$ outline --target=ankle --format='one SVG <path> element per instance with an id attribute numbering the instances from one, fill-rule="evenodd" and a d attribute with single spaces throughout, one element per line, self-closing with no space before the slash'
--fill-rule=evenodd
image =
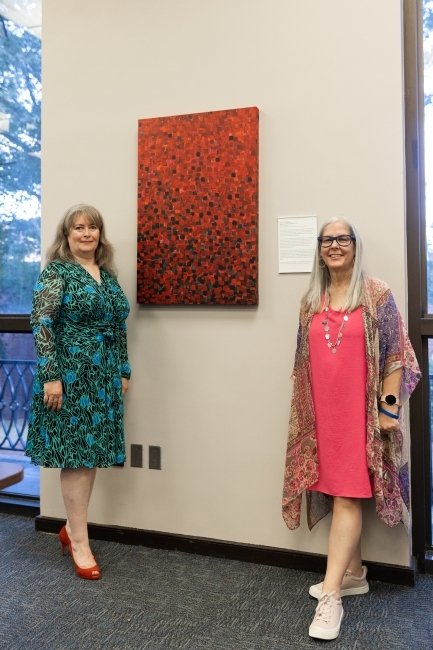
<path id="1" fill-rule="evenodd" d="M 359 565 L 354 568 L 349 567 L 349 569 L 353 577 L 358 578 L 362 578 L 363 576 L 363 569 L 362 565 Z"/>
<path id="2" fill-rule="evenodd" d="M 80 540 L 74 539 L 71 538 L 71 544 L 73 548 L 75 548 L 81 552 L 85 552 L 90 549 L 89 541 L 84 539 Z"/>
<path id="3" fill-rule="evenodd" d="M 87 528 L 84 529 L 80 526 L 78 530 L 71 527 L 67 521 L 65 527 L 72 544 L 78 546 L 83 546 L 89 545 L 89 540 L 87 530 Z"/>
<path id="4" fill-rule="evenodd" d="M 90 546 L 88 537 L 83 535 L 79 536 L 77 536 L 72 533 L 73 534 L 69 534 L 69 536 L 72 546 L 78 550 L 82 551 L 83 550 L 85 551 L 88 547 L 90 550 Z"/>
<path id="5" fill-rule="evenodd" d="M 322 595 L 325 594 L 332 594 L 334 599 L 338 602 L 341 598 L 341 586 L 337 588 L 338 587 L 333 587 L 323 584 Z"/>

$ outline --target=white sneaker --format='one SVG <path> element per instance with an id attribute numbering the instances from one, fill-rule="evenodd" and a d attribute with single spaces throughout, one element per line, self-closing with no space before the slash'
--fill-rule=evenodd
<path id="1" fill-rule="evenodd" d="M 348 596 L 353 596 L 365 594 L 369 592 L 369 586 L 366 580 L 367 571 L 367 567 L 363 566 L 362 576 L 358 578 L 354 576 L 350 570 L 347 570 L 343 578 L 341 589 L 341 597 Z M 322 594 L 323 582 L 313 585 L 309 588 L 309 594 L 318 600 Z"/>
<path id="2" fill-rule="evenodd" d="M 320 598 L 313 621 L 309 628 L 309 636 L 315 638 L 326 640 L 331 640 L 338 637 L 343 616 L 342 600 L 337 600 L 333 597 L 336 592 L 334 591 L 330 593 L 323 593 Z"/>

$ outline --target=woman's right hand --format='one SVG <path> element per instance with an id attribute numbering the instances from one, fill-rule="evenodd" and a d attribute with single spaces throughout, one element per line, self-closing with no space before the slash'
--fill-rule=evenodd
<path id="1" fill-rule="evenodd" d="M 48 410 L 57 411 L 61 410 L 62 404 L 62 397 L 63 393 L 62 384 L 60 380 L 56 380 L 44 383 L 44 397 L 43 401 L 46 406 Z"/>

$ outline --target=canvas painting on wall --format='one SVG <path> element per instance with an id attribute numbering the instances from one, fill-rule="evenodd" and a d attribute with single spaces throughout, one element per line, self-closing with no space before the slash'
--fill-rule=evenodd
<path id="1" fill-rule="evenodd" d="M 138 143 L 138 198 L 137 291 L 139 303 L 163 305 L 186 304 L 255 305 L 258 301 L 258 123 L 259 113 L 256 107 L 140 120 Z"/>

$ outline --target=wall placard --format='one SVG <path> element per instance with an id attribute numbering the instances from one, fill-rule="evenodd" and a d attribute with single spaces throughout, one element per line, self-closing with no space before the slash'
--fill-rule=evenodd
<path id="1" fill-rule="evenodd" d="M 279 273 L 294 273 L 311 272 L 317 243 L 317 216 L 303 216 L 301 217 L 278 217 L 278 243 L 279 265 Z"/>

